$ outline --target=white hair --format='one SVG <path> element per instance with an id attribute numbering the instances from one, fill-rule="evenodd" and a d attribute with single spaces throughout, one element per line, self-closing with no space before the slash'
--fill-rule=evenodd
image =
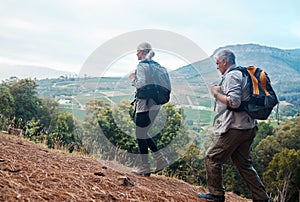
<path id="1" fill-rule="evenodd" d="M 154 58 L 155 53 L 152 49 L 151 45 L 147 42 L 142 42 L 144 43 L 139 44 L 137 48 L 137 50 L 139 50 L 143 51 L 143 54 L 145 54 L 145 59 L 149 60 L 148 61 L 152 60 L 153 56 Z"/>
<path id="2" fill-rule="evenodd" d="M 225 59 L 228 64 L 235 64 L 235 55 L 231 50 L 227 49 L 223 49 L 219 51 L 215 54 L 215 58 L 218 60 L 222 60 Z"/>

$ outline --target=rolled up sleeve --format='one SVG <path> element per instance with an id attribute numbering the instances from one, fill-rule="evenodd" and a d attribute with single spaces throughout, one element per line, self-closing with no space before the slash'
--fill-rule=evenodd
<path id="1" fill-rule="evenodd" d="M 242 73 L 239 71 L 234 71 L 230 72 L 225 76 L 222 87 L 223 87 L 222 91 L 228 98 L 228 103 L 231 108 L 237 108 L 240 106 L 242 98 Z"/>

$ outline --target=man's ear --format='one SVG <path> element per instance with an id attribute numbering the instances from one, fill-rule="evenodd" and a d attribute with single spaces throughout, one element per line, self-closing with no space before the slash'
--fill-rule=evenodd
<path id="1" fill-rule="evenodd" d="M 222 63 L 224 67 L 227 63 L 225 59 L 226 58 L 222 59 Z"/>

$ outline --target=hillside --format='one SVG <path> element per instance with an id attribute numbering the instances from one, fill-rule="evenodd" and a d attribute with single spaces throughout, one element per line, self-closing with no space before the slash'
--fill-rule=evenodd
<path id="1" fill-rule="evenodd" d="M 124 167 L 115 163 L 102 161 L 89 157 L 65 153 L 57 150 L 51 150 L 16 137 L 4 134 L 0 134 L 0 201 L 100 201 L 166 201 L 204 201 L 197 198 L 197 192 L 201 191 L 205 191 L 203 188 L 191 185 L 179 180 L 158 175 L 151 175 L 151 178 L 132 175 L 129 168 Z M 231 193 L 226 193 L 226 202 L 238 202 L 249 201 Z"/>
<path id="2" fill-rule="evenodd" d="M 296 109 L 300 109 L 300 49 L 286 50 L 254 44 L 240 44 L 236 45 L 231 45 L 219 48 L 215 51 L 225 48 L 233 50 L 236 56 L 237 65 L 246 66 L 253 65 L 259 67 L 268 73 L 274 88 L 278 96 L 281 101 L 286 101 L 293 104 Z M 219 83 L 221 75 L 219 73 L 214 62 L 213 56 L 211 56 L 204 60 L 179 68 L 171 73 L 175 77 L 185 78 L 191 86 L 200 86 L 204 84 L 209 86 L 214 83 Z"/>
<path id="3" fill-rule="evenodd" d="M 38 66 L 18 65 L 14 65 L 0 64 L 0 69 L 1 73 L 0 77 L 0 81 L 3 80 L 8 79 L 11 77 L 16 77 L 20 79 L 25 78 L 39 79 L 52 78 L 57 78 L 61 76 L 71 76 L 69 75 L 75 76 L 75 73 L 66 71 L 56 70 L 51 68 Z"/>
<path id="4" fill-rule="evenodd" d="M 276 77 L 276 80 L 283 75 L 287 76 L 300 74 L 300 49 L 286 50 L 271 47 L 263 46 L 256 44 L 239 44 L 237 45 L 231 45 L 223 47 L 218 48 L 215 52 L 219 50 L 224 48 L 233 50 L 236 56 L 237 65 L 245 66 L 252 65 L 258 66 L 268 72 L 272 77 Z M 175 72 L 179 71 L 179 75 L 185 74 L 184 75 L 189 77 L 216 71 L 216 66 L 212 55 L 208 58 L 186 66 L 180 68 L 174 71 Z"/>

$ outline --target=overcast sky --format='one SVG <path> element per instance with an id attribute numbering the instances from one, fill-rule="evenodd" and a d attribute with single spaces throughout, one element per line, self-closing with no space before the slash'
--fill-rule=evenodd
<path id="1" fill-rule="evenodd" d="M 172 0 L 153 0 L 149 1 L 137 0 L 30 0 L 23 1 L 19 0 L 2 0 L 0 4 L 0 64 L 34 65 L 50 67 L 56 69 L 78 72 L 91 53 L 105 42 L 125 33 L 145 29 L 160 29 L 177 33 L 188 38 L 197 44 L 205 52 L 210 56 L 217 47 L 236 44 L 252 43 L 285 49 L 300 48 L 300 0 L 270 1 L 254 0 L 250 1 L 234 0 L 211 0 L 207 1 L 195 0 L 176 1 Z M 128 57 L 136 62 L 135 56 Z M 137 44 L 133 44 L 134 50 Z"/>

